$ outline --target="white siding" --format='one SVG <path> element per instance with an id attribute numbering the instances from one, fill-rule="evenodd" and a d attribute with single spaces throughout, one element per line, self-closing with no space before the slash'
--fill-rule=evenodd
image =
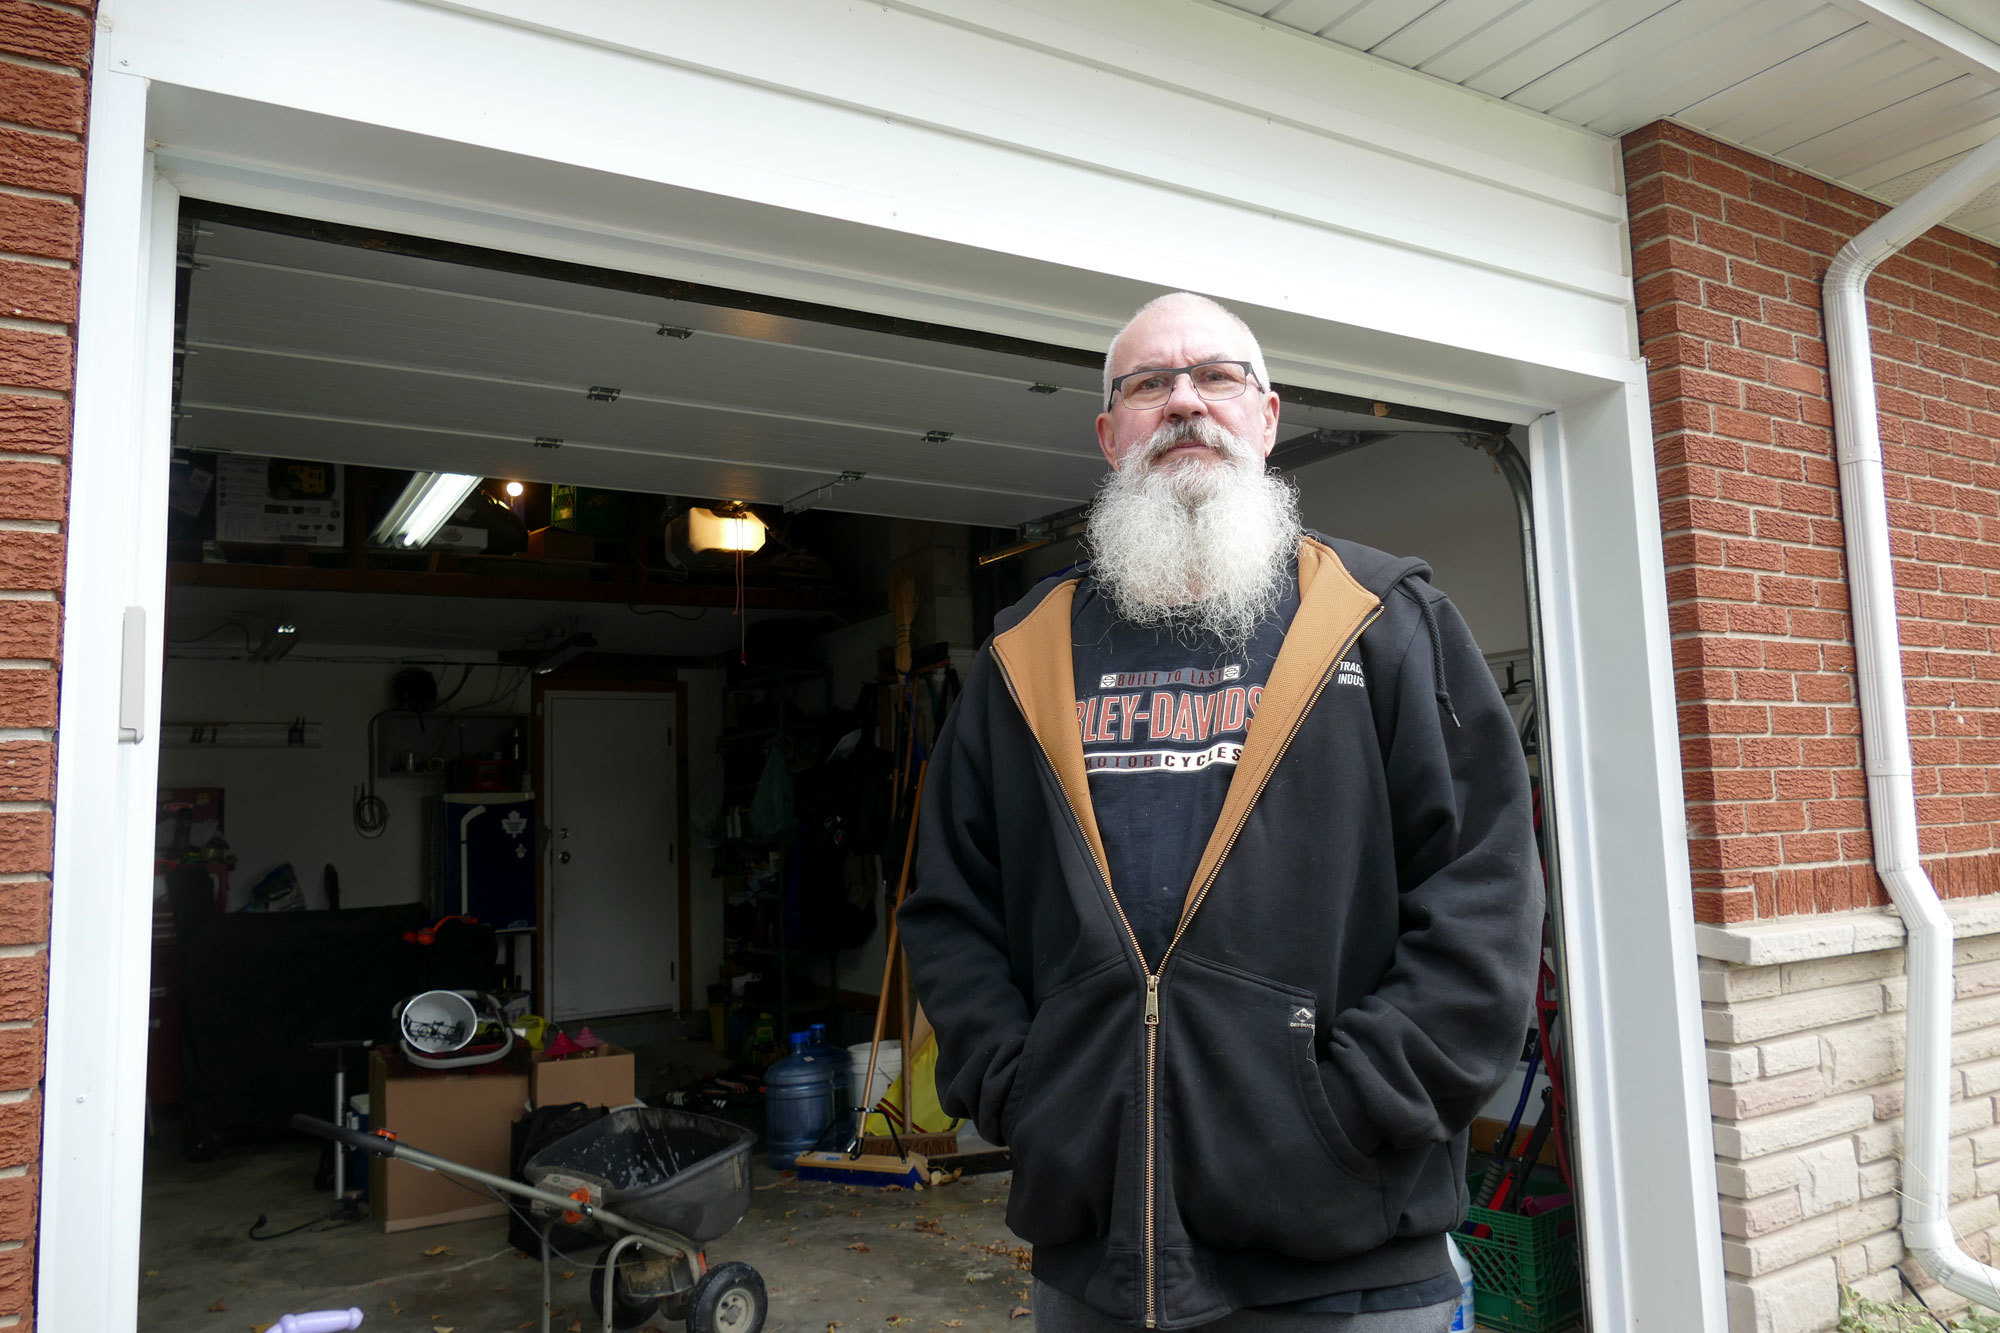
<path id="1" fill-rule="evenodd" d="M 536 178 L 549 224 L 588 230 L 613 245 L 619 232 L 671 230 L 686 239 L 690 276 L 754 286 L 756 265 L 801 249 L 800 236 L 838 234 L 855 274 L 899 273 L 901 293 L 850 294 L 843 303 L 880 307 L 921 298 L 938 318 L 965 288 L 966 250 L 1052 262 L 1078 274 L 1017 295 L 1016 328 L 1076 345 L 1096 344 L 1149 289 L 1186 281 L 1195 254 L 1209 291 L 1236 302 L 1305 318 L 1273 324 L 1273 359 L 1296 381 L 1381 393 L 1382 368 L 1412 359 L 1326 344 L 1322 321 L 1476 355 L 1423 368 L 1409 392 L 1437 405 L 1492 412 L 1523 388 L 1483 359 L 1517 355 L 1563 371 L 1617 379 L 1634 352 L 1616 146 L 1596 136 L 1195 0 L 1140 5 L 1042 0 L 934 0 L 872 7 L 775 0 L 754 7 L 588 0 L 563 7 L 564 33 L 542 27 L 546 7 L 513 0 L 450 7 L 358 0 L 338 7 L 266 6 L 243 0 L 112 0 L 103 10 L 122 60 L 178 88 L 156 96 L 155 132 L 170 171 L 193 193 L 250 192 L 242 176 L 282 160 L 283 118 L 179 91 L 188 89 L 363 120 L 314 163 L 333 194 L 355 176 L 408 171 L 413 192 L 429 190 L 426 141 L 370 139 L 364 126 L 494 149 L 493 174 Z M 802 211 L 764 233 L 719 220 L 717 195 Z M 630 192 L 591 188 L 557 163 L 629 179 Z M 490 190 L 479 176 L 453 179 L 471 204 Z M 1528 394 L 1555 400 L 1576 385 Z"/>

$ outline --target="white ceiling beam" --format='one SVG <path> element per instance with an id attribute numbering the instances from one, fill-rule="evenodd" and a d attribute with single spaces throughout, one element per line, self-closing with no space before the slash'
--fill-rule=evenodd
<path id="1" fill-rule="evenodd" d="M 1837 5 L 1873 26 L 1895 33 L 1904 40 L 1966 73 L 2000 86 L 2000 44 L 1916 0 L 1832 0 Z"/>

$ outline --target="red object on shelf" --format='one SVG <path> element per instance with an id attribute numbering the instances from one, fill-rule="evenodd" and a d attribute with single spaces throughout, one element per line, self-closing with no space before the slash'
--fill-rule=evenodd
<path id="1" fill-rule="evenodd" d="M 466 758 L 454 762 L 453 785 L 456 791 L 497 792 L 513 790 L 518 783 L 516 776 L 518 765 L 508 760 L 489 758 Z"/>

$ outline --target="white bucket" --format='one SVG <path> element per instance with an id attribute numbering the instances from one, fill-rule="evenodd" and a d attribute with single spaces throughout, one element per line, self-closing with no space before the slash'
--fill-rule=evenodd
<path id="1" fill-rule="evenodd" d="M 872 1108 L 890 1089 L 902 1073 L 902 1054 L 900 1041 L 884 1040 L 877 1053 L 874 1085 L 871 1096 L 864 1082 L 867 1077 L 871 1043 L 860 1043 L 847 1048 L 852 1066 L 851 1083 L 855 1106 Z"/>

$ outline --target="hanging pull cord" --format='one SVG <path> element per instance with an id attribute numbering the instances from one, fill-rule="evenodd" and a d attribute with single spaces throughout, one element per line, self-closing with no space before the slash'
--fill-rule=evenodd
<path id="1" fill-rule="evenodd" d="M 1454 709 L 1448 686 L 1444 654 L 1441 639 L 1441 633 L 1432 605 L 1418 592 L 1409 588 L 1406 580 L 1397 583 L 1397 588 L 1416 603 L 1424 620 L 1431 644 L 1434 680 L 1434 696 L 1439 706 L 1457 728 L 1462 725 Z"/>

